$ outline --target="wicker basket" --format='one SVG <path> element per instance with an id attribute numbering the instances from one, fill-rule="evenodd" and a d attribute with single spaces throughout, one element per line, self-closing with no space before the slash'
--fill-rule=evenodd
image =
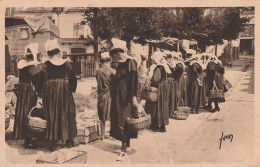
<path id="1" fill-rule="evenodd" d="M 141 99 L 145 100 L 149 100 L 155 102 L 157 102 L 158 96 L 158 88 L 152 87 L 144 87 L 142 91 L 140 97 L 141 95 Z"/>
<path id="2" fill-rule="evenodd" d="M 182 105 L 180 106 L 178 106 L 177 111 L 178 112 L 174 113 L 174 119 L 181 120 L 186 120 L 188 117 L 190 112 L 190 108 L 185 106 L 184 105 L 183 98 L 182 100 Z"/>
<path id="3" fill-rule="evenodd" d="M 136 119 L 131 118 L 127 118 L 127 123 L 130 129 L 139 130 L 146 129 L 144 128 L 149 128 L 151 125 L 151 115 L 150 114 L 143 117 Z"/>
<path id="4" fill-rule="evenodd" d="M 213 89 L 209 91 L 209 99 L 211 99 L 211 101 L 220 102 L 225 102 L 225 98 L 223 90 L 217 88 L 215 81 L 213 81 Z"/>
<path id="5" fill-rule="evenodd" d="M 42 119 L 38 117 L 32 117 L 31 114 L 33 110 L 37 108 L 37 106 L 33 107 L 30 111 L 28 117 L 27 115 L 28 119 L 28 131 L 32 133 L 44 133 L 46 131 L 47 127 L 47 121 Z"/>
<path id="6" fill-rule="evenodd" d="M 10 117 L 8 116 L 9 117 L 5 117 L 5 129 L 6 131 L 9 127 L 10 123 Z"/>

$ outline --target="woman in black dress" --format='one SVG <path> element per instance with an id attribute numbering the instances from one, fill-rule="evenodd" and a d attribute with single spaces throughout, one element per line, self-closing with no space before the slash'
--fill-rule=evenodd
<path id="1" fill-rule="evenodd" d="M 130 147 L 130 138 L 138 138 L 138 131 L 130 129 L 127 125 L 126 120 L 129 116 L 130 117 L 138 118 L 137 96 L 138 88 L 138 77 L 137 62 L 133 59 L 125 54 L 125 50 L 121 48 L 117 48 L 115 44 L 114 47 L 110 52 L 113 62 L 116 68 L 116 74 L 113 82 L 112 89 L 112 96 L 111 123 L 110 136 L 118 140 L 122 141 L 122 145 L 121 150 L 117 150 L 114 152 L 121 152 L 117 158 L 118 162 L 122 160 L 126 157 Z"/>
<path id="2" fill-rule="evenodd" d="M 170 52 L 166 54 L 165 57 L 166 60 L 170 70 L 171 70 L 171 73 L 167 74 L 167 80 L 169 84 L 169 114 L 169 118 L 173 118 L 174 114 L 174 110 L 175 112 L 177 109 L 177 102 L 176 104 L 177 98 L 177 90 L 178 84 L 177 86 L 175 79 L 174 81 L 174 76 L 176 69 L 176 64 L 174 60 L 173 61 L 172 53 Z"/>
<path id="3" fill-rule="evenodd" d="M 52 41 L 50 40 L 46 42 L 45 48 L 50 59 L 43 64 L 43 72 L 44 74 L 42 78 L 44 79 L 43 96 L 43 104 L 47 112 L 48 121 L 47 126 L 47 137 L 52 143 L 49 149 L 52 151 L 58 148 L 58 142 L 62 148 L 66 142 L 66 147 L 71 147 L 74 145 L 73 140 L 77 134 L 75 105 L 72 93 L 76 91 L 77 84 L 77 80 L 75 75 L 70 64 L 67 60 L 62 58 L 61 50 L 59 44 L 54 40 Z"/>
<path id="4" fill-rule="evenodd" d="M 19 76 L 19 80 L 20 86 L 18 92 L 17 102 L 16 107 L 14 125 L 14 138 L 17 139 L 21 139 L 25 138 L 24 148 L 35 148 L 35 145 L 33 145 L 28 135 L 29 135 L 28 131 L 27 130 L 27 124 L 26 122 L 29 111 L 35 106 L 36 106 L 37 100 L 37 94 L 41 94 L 41 90 L 39 84 L 39 78 L 40 70 L 35 66 L 40 63 L 38 62 L 37 61 L 37 51 L 38 49 L 37 44 L 30 44 L 30 45 L 26 47 L 26 58 L 25 60 L 23 59 L 18 62 Z"/>
<path id="5" fill-rule="evenodd" d="M 200 106 L 205 106 L 205 101 L 206 93 L 204 80 L 203 71 L 203 66 L 201 62 L 200 61 L 200 57 L 193 56 L 194 59 L 189 63 L 189 76 L 190 84 L 189 82 L 190 98 L 190 104 L 192 108 L 191 113 L 195 113 L 198 114 L 198 110 Z M 187 61 L 189 61 L 188 59 Z"/>
<path id="6" fill-rule="evenodd" d="M 171 72 L 171 71 L 167 64 L 166 64 L 161 52 L 154 52 L 152 57 L 151 58 L 153 61 L 153 65 L 150 67 L 149 76 L 151 79 L 151 85 L 149 86 L 153 87 L 158 88 L 158 97 L 157 101 L 155 101 L 147 100 L 145 106 L 145 110 L 147 114 L 151 114 L 152 122 L 151 128 L 156 131 L 161 132 L 166 132 L 166 128 L 165 125 L 169 124 L 169 106 L 170 85 L 167 79 L 167 74 L 168 76 Z"/>
<path id="7" fill-rule="evenodd" d="M 214 83 L 215 82 L 217 88 L 223 91 L 224 91 L 224 81 L 223 83 L 224 76 L 223 78 L 224 72 L 224 68 L 219 60 L 214 59 L 209 62 L 207 66 L 207 75 L 205 79 L 207 91 L 207 96 L 209 95 L 209 91 L 213 89 Z M 206 107 L 206 109 L 211 111 L 212 112 L 220 111 L 219 102 L 217 101 L 212 101 L 210 98 L 208 104 Z M 212 102 L 214 102 L 215 107 L 213 110 L 212 107 Z"/>

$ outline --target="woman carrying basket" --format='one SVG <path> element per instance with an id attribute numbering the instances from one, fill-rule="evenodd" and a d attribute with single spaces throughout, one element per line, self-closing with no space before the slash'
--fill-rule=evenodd
<path id="1" fill-rule="evenodd" d="M 150 68 L 149 74 L 148 74 L 151 79 L 151 85 L 149 86 L 153 87 L 158 88 L 158 97 L 157 101 L 147 100 L 145 106 L 145 110 L 147 114 L 151 114 L 152 123 L 151 128 L 159 132 L 166 132 L 166 128 L 165 125 L 169 124 L 169 90 L 170 88 L 169 83 L 167 80 L 167 75 L 171 74 L 171 71 L 162 55 L 162 52 L 156 51 L 158 52 L 154 52 L 151 58 L 153 60 L 153 64 Z"/>
<path id="2" fill-rule="evenodd" d="M 137 96 L 138 88 L 138 79 L 137 62 L 131 57 L 125 54 L 126 50 L 126 42 L 116 39 L 112 39 L 113 48 L 110 52 L 112 59 L 112 63 L 116 69 L 116 73 L 114 81 L 112 87 L 112 100 L 111 119 L 111 123 L 110 136 L 118 140 L 122 141 L 122 145 L 121 150 L 117 150 L 114 152 L 120 153 L 116 160 L 120 161 L 126 158 L 128 152 L 130 147 L 130 138 L 137 138 L 138 134 L 138 131 L 129 128 L 126 122 L 127 118 L 130 117 L 138 118 Z"/>
<path id="3" fill-rule="evenodd" d="M 198 114 L 198 110 L 200 106 L 205 106 L 205 101 L 206 93 L 204 80 L 203 71 L 205 68 L 205 64 L 202 63 L 201 55 L 193 55 L 191 58 L 186 60 L 186 62 L 190 62 L 189 65 L 190 78 L 190 83 L 189 87 L 190 91 L 190 104 L 192 108 L 191 113 Z"/>
<path id="4" fill-rule="evenodd" d="M 75 92 L 77 85 L 77 80 L 75 75 L 70 64 L 67 60 L 62 58 L 61 48 L 56 40 L 48 40 L 45 45 L 45 48 L 49 57 L 49 58 L 43 65 L 43 73 L 42 77 L 44 85 L 43 92 L 43 105 L 46 109 L 48 118 L 47 121 L 47 138 L 52 142 L 49 150 L 53 151 L 61 147 L 65 146 L 70 147 L 74 146 L 73 138 L 77 136 L 75 104 L 73 97 L 72 92 Z M 67 83 L 66 78 L 69 78 Z"/>
<path id="5" fill-rule="evenodd" d="M 210 90 L 212 90 L 215 86 L 218 90 L 222 90 L 224 93 L 224 82 L 223 84 L 224 76 L 223 78 L 224 72 L 224 68 L 222 65 L 221 61 L 219 60 L 214 56 L 209 58 L 210 61 L 207 66 L 207 75 L 205 79 L 207 91 L 207 96 L 209 96 Z M 209 98 L 209 101 L 207 107 L 206 105 L 206 109 L 211 111 L 212 112 L 220 111 L 219 102 L 224 102 L 225 98 L 220 101 Z M 213 110 L 212 107 L 212 102 L 214 102 L 215 107 Z"/>
<path id="6" fill-rule="evenodd" d="M 38 47 L 38 43 L 31 43 L 25 48 L 26 58 L 25 60 L 23 59 L 18 62 L 19 76 L 19 80 L 20 86 L 18 91 L 18 95 L 15 114 L 14 127 L 14 138 L 16 139 L 20 139 L 25 138 L 24 148 L 35 148 L 36 146 L 37 145 L 33 145 L 28 135 L 27 126 L 27 117 L 30 110 L 35 106 L 36 106 L 37 100 L 37 94 L 40 94 L 41 90 L 39 84 L 39 78 L 40 70 L 36 67 L 39 63 L 37 60 Z"/>

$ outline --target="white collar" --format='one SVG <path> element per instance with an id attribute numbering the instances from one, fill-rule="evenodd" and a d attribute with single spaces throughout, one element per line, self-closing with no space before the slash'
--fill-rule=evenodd
<path id="1" fill-rule="evenodd" d="M 53 64 L 57 66 L 58 66 L 62 65 L 70 60 L 68 58 L 66 59 L 59 58 L 55 59 L 51 58 L 53 59 L 48 59 L 48 61 L 49 61 Z M 46 61 L 47 61 L 47 60 L 46 59 Z"/>
<path id="2" fill-rule="evenodd" d="M 36 66 L 41 63 L 37 61 L 31 61 L 29 62 L 23 59 L 21 60 L 17 63 L 17 67 L 18 69 L 22 69 L 26 67 L 34 65 L 35 66 Z"/>

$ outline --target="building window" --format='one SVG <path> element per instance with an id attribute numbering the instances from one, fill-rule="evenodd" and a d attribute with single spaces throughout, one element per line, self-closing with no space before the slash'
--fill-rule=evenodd
<path id="1" fill-rule="evenodd" d="M 79 23 L 74 23 L 73 28 L 73 36 L 74 38 L 78 38 L 83 35 L 84 35 L 84 25 L 82 25 Z"/>
<path id="2" fill-rule="evenodd" d="M 29 39 L 29 28 L 20 28 L 20 39 Z"/>

